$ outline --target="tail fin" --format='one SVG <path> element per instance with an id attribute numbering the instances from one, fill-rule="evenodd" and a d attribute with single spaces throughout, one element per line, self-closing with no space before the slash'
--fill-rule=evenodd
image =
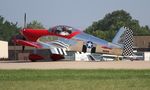
<path id="1" fill-rule="evenodd" d="M 122 55 L 125 56 L 132 56 L 133 54 L 133 34 L 132 30 L 128 29 L 130 28 L 123 27 L 121 28 L 120 29 L 114 38 L 112 42 L 113 43 L 118 45 L 122 47 L 123 51 Z"/>
<path id="2" fill-rule="evenodd" d="M 129 29 L 127 29 L 125 33 L 125 35 L 123 45 L 123 51 L 122 55 L 125 56 L 133 56 L 133 31 Z"/>
<path id="3" fill-rule="evenodd" d="M 121 27 L 117 33 L 112 41 L 112 43 L 122 46 L 123 45 L 123 41 L 126 29 L 126 27 Z"/>

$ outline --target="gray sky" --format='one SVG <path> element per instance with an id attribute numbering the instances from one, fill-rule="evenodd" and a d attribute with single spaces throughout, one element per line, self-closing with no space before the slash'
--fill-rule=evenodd
<path id="1" fill-rule="evenodd" d="M 75 28 L 84 29 L 89 26 L 95 21 L 102 19 L 105 15 L 106 14 L 116 10 L 121 10 L 121 9 L 125 10 L 130 13 L 133 18 L 139 20 L 140 24 L 142 25 L 146 25 L 150 26 L 150 0 L 0 0 L 0 15 L 2 15 L 6 19 L 12 22 L 19 22 L 17 23 L 21 26 L 23 26 L 23 19 L 25 11 L 27 14 L 27 22 L 31 22 L 33 20 L 37 20 L 43 24 L 46 28 L 50 28 L 49 27 L 61 24 L 62 25 L 67 25 L 75 27 Z"/>

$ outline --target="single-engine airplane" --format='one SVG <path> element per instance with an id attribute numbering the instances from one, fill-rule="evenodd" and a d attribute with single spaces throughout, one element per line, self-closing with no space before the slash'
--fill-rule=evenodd
<path id="1" fill-rule="evenodd" d="M 127 47 L 123 44 L 125 43 L 121 43 L 123 36 L 128 34 L 126 33 L 125 35 L 124 32 L 130 29 L 128 29 L 124 27 L 120 28 L 120 29 L 111 43 L 107 41 L 93 36 L 85 33 L 79 30 L 69 26 L 63 25 L 57 25 L 59 26 L 55 26 L 49 29 L 31 29 L 25 28 L 21 30 L 20 31 L 21 34 L 16 36 L 15 37 L 13 41 L 17 44 L 21 45 L 24 47 L 22 48 L 24 51 L 25 46 L 28 46 L 38 48 L 45 48 L 50 50 L 50 57 L 52 60 L 56 60 L 63 59 L 65 54 L 66 55 L 67 55 L 66 51 L 69 50 L 69 46 L 72 46 L 76 44 L 76 41 L 82 41 L 84 42 L 82 46 L 82 52 L 88 52 L 93 53 L 97 52 L 97 46 L 101 46 L 103 48 L 107 49 L 118 48 L 122 48 L 123 50 Z M 29 59 L 32 61 L 40 60 L 45 58 L 41 55 L 35 53 L 31 53 L 29 56 Z M 57 37 L 57 39 L 52 41 L 47 42 L 43 42 L 39 40 L 40 37 L 44 37 L 42 36 L 48 36 Z"/>

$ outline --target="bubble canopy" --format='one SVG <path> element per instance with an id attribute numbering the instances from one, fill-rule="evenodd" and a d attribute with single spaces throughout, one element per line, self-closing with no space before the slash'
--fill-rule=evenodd
<path id="1" fill-rule="evenodd" d="M 80 31 L 72 27 L 63 25 L 58 25 L 60 26 L 56 26 L 49 29 L 48 31 L 53 33 L 56 34 L 65 35 L 69 35 L 75 31 Z"/>

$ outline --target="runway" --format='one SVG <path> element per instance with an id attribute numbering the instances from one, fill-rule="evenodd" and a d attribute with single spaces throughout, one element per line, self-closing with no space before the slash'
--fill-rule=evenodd
<path id="1" fill-rule="evenodd" d="M 46 62 L 34 62 L 18 61 L 0 61 L 0 69 L 150 69 L 150 62 L 148 61 L 117 61 L 101 62 L 85 62 L 69 61 L 62 61 Z"/>

